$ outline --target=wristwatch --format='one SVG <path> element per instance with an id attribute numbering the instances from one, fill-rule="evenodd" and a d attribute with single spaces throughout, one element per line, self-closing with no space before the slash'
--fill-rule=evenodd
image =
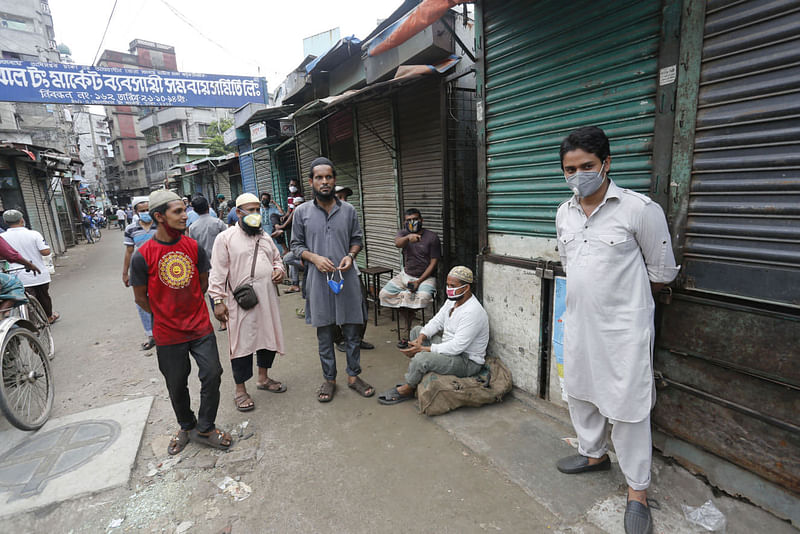
<path id="1" fill-rule="evenodd" d="M 215 298 L 213 301 L 215 306 L 223 303 L 223 299 L 221 298 Z"/>
<path id="2" fill-rule="evenodd" d="M 347 255 L 351 257 L 351 259 L 355 260 L 356 256 L 356 253 L 351 252 L 350 251 Z"/>

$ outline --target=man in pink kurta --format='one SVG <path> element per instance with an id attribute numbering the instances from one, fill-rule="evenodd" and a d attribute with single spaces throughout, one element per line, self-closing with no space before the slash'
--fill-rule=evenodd
<path id="1" fill-rule="evenodd" d="M 253 354 L 256 354 L 258 370 L 257 388 L 277 393 L 286 391 L 286 385 L 272 379 L 268 375 L 276 353 L 285 353 L 277 292 L 274 284 L 282 280 L 285 273 L 281 256 L 272 239 L 262 231 L 259 211 L 260 205 L 258 198 L 248 192 L 236 198 L 236 208 L 239 219 L 237 223 L 216 236 L 212 252 L 208 293 L 214 302 L 214 313 L 218 320 L 228 322 L 231 364 L 236 386 L 235 403 L 240 412 L 254 409 L 254 403 L 246 389 L 245 382 L 253 377 Z M 254 255 L 257 250 L 257 255 L 252 285 L 258 298 L 258 304 L 246 310 L 239 306 L 233 296 L 233 290 L 242 284 L 250 281 Z"/>

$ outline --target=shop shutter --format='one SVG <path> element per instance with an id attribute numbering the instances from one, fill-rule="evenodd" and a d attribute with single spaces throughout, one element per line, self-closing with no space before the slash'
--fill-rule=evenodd
<path id="1" fill-rule="evenodd" d="M 411 208 L 419 209 L 424 220 L 424 227 L 436 233 L 444 246 L 448 246 L 443 232 L 444 208 L 443 136 L 441 120 L 441 85 L 438 77 L 413 85 L 398 94 L 398 120 L 400 164 L 400 179 L 404 210 Z"/>
<path id="2" fill-rule="evenodd" d="M 249 154 L 245 156 L 240 156 L 240 165 L 242 181 L 242 186 L 243 192 L 257 193 L 257 189 L 253 154 Z M 251 145 L 249 143 L 240 145 L 240 153 L 244 153 L 249 151 L 252 149 Z"/>
<path id="3" fill-rule="evenodd" d="M 708 3 L 703 50 L 694 157 L 683 265 L 685 287 L 800 307 L 800 120 L 800 32 L 800 10 L 797 2 L 726 2 L 717 0 Z"/>
<path id="4" fill-rule="evenodd" d="M 307 176 L 310 169 L 311 162 L 322 154 L 319 125 L 314 125 L 303 133 L 295 137 L 297 154 L 298 156 L 299 174 L 302 178 L 301 182 L 302 190 L 306 200 L 312 199 L 312 191 L 308 184 Z M 319 119 L 315 114 L 310 114 L 295 118 L 295 131 L 298 132 Z"/>
<path id="5" fill-rule="evenodd" d="M 579 6 L 555 0 L 535 2 L 490 0 L 485 3 L 485 118 L 487 154 L 488 228 L 492 233 L 555 237 L 555 216 L 558 205 L 571 195 L 561 174 L 558 150 L 561 141 L 572 129 L 594 124 L 604 129 L 611 140 L 612 175 L 617 185 L 643 192 L 648 191 L 651 177 L 658 48 L 661 19 L 661 2 L 655 0 L 616 2 L 596 2 Z"/>
<path id="6" fill-rule="evenodd" d="M 275 187 L 278 189 L 276 193 L 280 199 L 279 203 L 284 209 L 287 207 L 286 203 L 288 196 L 288 185 L 290 180 L 295 179 L 299 179 L 297 166 L 298 162 L 295 144 L 290 143 L 280 150 L 275 152 L 275 156 L 278 164 L 278 179 L 273 182 Z"/>
<path id="7" fill-rule="evenodd" d="M 393 243 L 399 228 L 399 216 L 397 210 L 397 196 L 394 166 L 394 151 L 395 141 L 392 128 L 391 106 L 389 100 L 379 100 L 359 104 L 356 109 L 357 118 L 358 154 L 361 176 L 364 212 L 364 228 L 368 267 L 387 267 L 393 269 L 396 275 L 400 270 L 402 265 L 400 251 Z"/>
<path id="8" fill-rule="evenodd" d="M 272 197 L 273 191 L 272 175 L 271 166 L 271 149 L 262 148 L 253 154 L 255 167 L 256 183 L 259 196 L 263 192 L 269 193 Z"/>
<path id="9" fill-rule="evenodd" d="M 19 163 L 16 164 L 17 174 L 24 203 L 24 215 L 29 227 L 45 235 L 42 226 L 39 215 L 36 208 L 36 197 L 34 191 L 34 182 L 27 165 Z M 65 189 L 67 194 L 73 194 L 72 188 L 70 187 Z"/>
<path id="10" fill-rule="evenodd" d="M 58 237 L 55 226 L 46 191 L 46 183 L 45 179 L 31 177 L 32 179 L 33 195 L 35 203 L 32 208 L 35 212 L 41 226 L 41 230 L 39 230 L 52 249 L 54 253 L 59 254 L 63 252 L 64 248 Z"/>

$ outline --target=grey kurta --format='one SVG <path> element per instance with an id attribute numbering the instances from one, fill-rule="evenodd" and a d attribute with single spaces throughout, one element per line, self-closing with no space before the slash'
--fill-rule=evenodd
<path id="1" fill-rule="evenodd" d="M 355 208 L 348 203 L 337 200 L 329 213 L 319 206 L 316 201 L 301 204 L 294 211 L 292 229 L 291 249 L 299 258 L 304 250 L 326 257 L 337 267 L 353 245 L 362 246 L 362 233 Z M 365 319 L 363 308 L 363 298 L 357 272 L 352 268 L 342 273 L 345 285 L 337 296 L 329 287 L 326 273 L 321 272 L 312 264 L 305 262 L 307 271 L 306 282 L 306 323 L 319 327 L 335 324 L 362 324 Z M 335 275 L 335 281 L 339 280 L 338 271 Z"/>

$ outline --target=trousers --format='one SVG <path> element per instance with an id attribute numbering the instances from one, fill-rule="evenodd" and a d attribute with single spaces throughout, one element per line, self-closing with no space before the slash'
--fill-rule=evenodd
<path id="1" fill-rule="evenodd" d="M 235 384 L 242 384 L 253 377 L 253 353 L 245 356 L 231 359 L 231 365 Z M 275 351 L 260 349 L 256 353 L 256 362 L 258 367 L 268 369 L 272 367 L 276 353 Z"/>
<path id="2" fill-rule="evenodd" d="M 49 283 L 26 287 L 25 290 L 36 298 L 39 302 L 48 318 L 53 317 L 52 301 L 49 292 Z"/>
<path id="3" fill-rule="evenodd" d="M 219 359 L 215 336 L 211 333 L 201 338 L 184 343 L 156 347 L 159 369 L 164 377 L 174 412 L 181 429 L 188 430 L 195 428 L 200 432 L 209 432 L 215 428 L 215 420 L 219 404 L 222 369 Z M 188 378 L 191 371 L 190 354 L 194 357 L 198 370 L 198 377 L 201 383 L 200 402 L 197 419 L 192 411 L 188 383 Z"/>
<path id="4" fill-rule="evenodd" d="M 433 372 L 443 375 L 453 375 L 459 377 L 466 377 L 475 375 L 480 372 L 482 365 L 470 360 L 465 354 L 451 355 L 428 352 L 419 352 L 412 359 L 405 377 L 405 381 L 409 386 L 416 387 L 427 372 Z M 431 339 L 427 339 L 422 345 L 429 346 L 433 343 L 441 343 L 441 335 L 436 335 Z M 410 339 L 415 340 L 419 335 L 422 326 L 416 326 L 411 331 Z"/>
<path id="5" fill-rule="evenodd" d="M 611 438 L 622 471 L 629 486 L 635 490 L 644 490 L 649 487 L 652 456 L 652 444 L 650 422 L 650 416 L 640 422 L 632 423 L 611 420 L 602 415 L 594 404 L 568 396 L 568 403 L 571 420 L 576 431 L 579 443 L 578 452 L 585 457 L 599 458 L 608 452 L 608 430 L 611 425 Z"/>
<path id="6" fill-rule="evenodd" d="M 143 309 L 140 306 L 136 305 L 140 318 L 143 327 L 147 336 L 152 337 L 153 318 L 152 314 L 148 313 Z"/>
<path id="7" fill-rule="evenodd" d="M 334 340 L 338 326 L 334 324 L 317 328 L 317 333 L 319 352 L 323 375 L 326 380 L 335 380 L 337 373 L 334 346 Z M 360 351 L 362 324 L 342 324 L 341 329 L 346 349 L 347 365 L 346 371 L 349 376 L 357 376 L 361 373 L 360 360 Z"/>

